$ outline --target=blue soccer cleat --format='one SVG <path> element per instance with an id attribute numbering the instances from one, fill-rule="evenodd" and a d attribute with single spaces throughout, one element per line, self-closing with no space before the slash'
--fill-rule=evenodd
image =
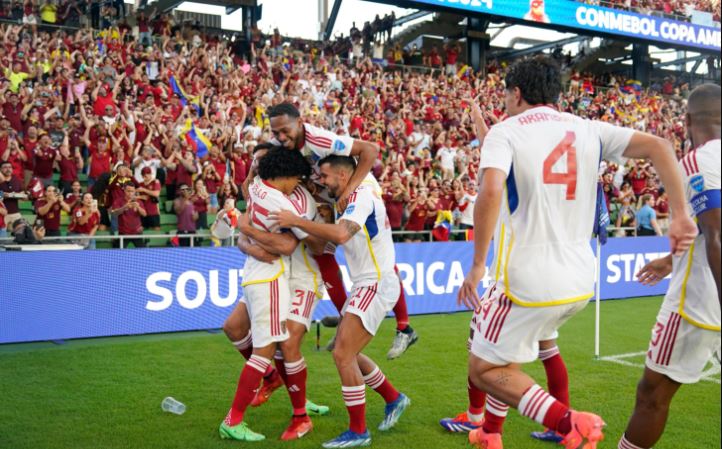
<path id="1" fill-rule="evenodd" d="M 546 442 L 559 443 L 565 438 L 553 430 L 548 429 L 543 432 L 537 431 L 531 433 L 530 436 L 535 439 Z"/>
<path id="2" fill-rule="evenodd" d="M 398 398 L 393 402 L 386 405 L 385 410 L 385 418 L 380 424 L 378 428 L 381 431 L 386 431 L 395 426 L 403 413 L 411 403 L 411 401 L 407 396 L 402 393 L 400 393 Z"/>
<path id="3" fill-rule="evenodd" d="M 369 446 L 371 443 L 371 436 L 368 430 L 360 434 L 347 430 L 337 437 L 322 444 L 322 447 L 327 449 L 336 448 L 363 447 Z"/>
<path id="4" fill-rule="evenodd" d="M 462 412 L 454 418 L 445 418 L 439 421 L 441 426 L 449 432 L 460 433 L 467 433 L 479 428 L 483 425 L 483 419 L 475 422 L 469 419 L 467 412 Z"/>

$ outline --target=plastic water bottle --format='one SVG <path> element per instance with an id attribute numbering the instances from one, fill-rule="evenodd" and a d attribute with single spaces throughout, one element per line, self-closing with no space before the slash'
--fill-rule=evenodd
<path id="1" fill-rule="evenodd" d="M 178 415 L 184 414 L 186 410 L 186 406 L 172 397 L 167 397 L 162 400 L 161 407 L 163 411 L 172 413 Z"/>

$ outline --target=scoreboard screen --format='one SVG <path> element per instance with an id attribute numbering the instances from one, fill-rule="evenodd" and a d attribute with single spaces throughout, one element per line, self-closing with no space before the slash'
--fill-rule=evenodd
<path id="1" fill-rule="evenodd" d="M 651 43 L 664 44 L 674 47 L 686 47 L 698 50 L 719 52 L 721 48 L 720 43 L 720 29 L 686 22 L 586 4 L 570 0 L 417 0 L 409 3 L 418 3 L 419 9 L 424 9 L 424 5 L 456 9 L 461 11 L 486 14 L 550 26 L 556 26 L 596 33 L 601 33 L 645 40 Z"/>

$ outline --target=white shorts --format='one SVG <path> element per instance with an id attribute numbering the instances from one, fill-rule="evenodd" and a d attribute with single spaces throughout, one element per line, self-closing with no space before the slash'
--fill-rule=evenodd
<path id="1" fill-rule="evenodd" d="M 649 347 L 646 358 L 646 366 L 653 371 L 664 375 L 677 382 L 685 384 L 698 382 L 707 364 L 715 355 L 719 358 L 720 350 L 720 332 L 703 329 L 689 323 L 676 312 L 662 308 L 657 317 L 657 321 L 653 329 Z"/>
<path id="2" fill-rule="evenodd" d="M 349 313 L 356 315 L 361 319 L 364 327 L 371 335 L 375 335 L 383 320 L 396 304 L 400 294 L 400 282 L 396 273 L 392 272 L 381 276 L 381 280 L 377 283 L 360 286 L 354 286 L 342 310 L 342 314 Z"/>
<path id="3" fill-rule="evenodd" d="M 285 341 L 289 337 L 285 323 L 289 316 L 290 294 L 288 280 L 284 275 L 273 281 L 257 284 L 253 284 L 243 287 L 244 297 L 240 300 L 246 304 L 251 324 L 251 331 L 254 347 L 259 348 L 267 346 L 273 343 Z"/>
<path id="4" fill-rule="evenodd" d="M 37 25 L 38 21 L 37 17 L 34 15 L 31 15 L 27 16 L 23 16 L 22 23 L 28 25 Z"/>
<path id="5" fill-rule="evenodd" d="M 581 301 L 564 305 L 545 307 L 523 307 L 512 302 L 503 292 L 502 288 L 492 284 L 484 294 L 479 310 L 475 311 L 471 324 L 474 325 L 471 349 L 472 354 L 493 364 L 502 366 L 512 363 L 528 363 L 538 359 L 539 342 L 556 338 L 558 334 L 557 331 L 566 321 L 584 308 L 588 301 Z"/>
<path id="6" fill-rule="evenodd" d="M 313 279 L 306 280 L 304 279 L 292 279 L 289 282 L 291 297 L 290 311 L 288 319 L 303 324 L 307 331 L 310 329 L 314 310 L 318 302 L 317 292 L 308 288 L 313 286 Z"/>

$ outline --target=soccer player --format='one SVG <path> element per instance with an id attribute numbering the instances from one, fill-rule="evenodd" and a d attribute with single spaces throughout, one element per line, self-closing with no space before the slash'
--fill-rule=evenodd
<path id="1" fill-rule="evenodd" d="M 301 151 L 314 164 L 324 157 L 332 154 L 344 156 L 353 156 L 358 158 L 357 168 L 345 189 L 336 197 L 336 206 L 339 211 L 344 211 L 350 195 L 360 184 L 370 184 L 381 194 L 381 189 L 376 180 L 370 172 L 377 160 L 378 147 L 373 143 L 345 136 L 337 135 L 329 131 L 304 123 L 297 108 L 289 103 L 280 103 L 269 110 L 270 123 L 274 137 L 284 148 Z M 347 298 L 339 267 L 334 255 L 335 247 L 316 258 L 330 298 L 340 313 Z M 399 294 L 399 300 L 393 310 L 397 323 L 397 332 L 391 347 L 386 358 L 394 359 L 400 356 L 418 340 L 418 336 L 410 325 L 403 286 Z"/>
<path id="2" fill-rule="evenodd" d="M 522 371 L 520 365 L 535 360 L 539 354 L 539 341 L 549 340 L 557 329 L 585 306 L 594 293 L 595 259 L 589 241 L 595 215 L 598 167 L 601 159 L 618 161 L 623 157 L 650 158 L 669 193 L 674 216 L 669 233 L 672 252 L 680 253 L 688 248 L 696 235 L 696 227 L 685 210 L 682 180 L 670 145 L 658 137 L 561 113 L 549 106 L 556 103 L 562 88 L 559 67 L 546 56 L 517 62 L 506 75 L 505 106 L 510 118 L 494 126 L 486 137 L 481 151 L 479 192 L 474 213 L 475 234 L 473 263 L 458 293 L 458 300 L 475 310 L 475 327 L 469 363 L 469 376 L 476 387 L 487 392 L 487 401 L 494 400 L 497 416 L 505 415 L 507 406 L 515 407 L 524 415 L 563 435 L 566 449 L 576 448 L 586 440 L 588 449 L 594 449 L 603 436 L 601 418 L 593 414 L 574 411 L 547 393 Z M 501 428 L 486 419 L 484 425 L 468 434 L 472 444 L 488 449 L 502 449 Z M 493 235 L 497 247 L 493 268 L 499 280 L 492 284 L 480 300 L 477 288 L 485 273 L 485 263 Z"/>
<path id="3" fill-rule="evenodd" d="M 644 449 L 653 447 L 663 433 L 672 399 L 681 385 L 698 382 L 707 362 L 716 354 L 720 354 L 721 255 L 720 246 L 720 158 L 721 94 L 719 86 L 709 84 L 696 87 L 689 97 L 686 123 L 689 137 L 694 147 L 679 163 L 685 182 L 687 197 L 701 231 L 690 248 L 679 257 L 670 256 L 650 262 L 637 274 L 642 283 L 653 285 L 672 272 L 670 284 L 655 325 L 646 358 L 646 367 L 637 389 L 636 405 L 625 432 L 618 444 L 619 449 Z"/>
<path id="4" fill-rule="evenodd" d="M 264 237 L 263 232 L 246 226 L 245 214 L 238 224 L 247 234 L 240 235 L 238 239 L 239 249 L 245 254 L 263 262 L 271 263 L 279 258 L 283 251 L 288 250 L 282 246 L 287 243 L 283 240 L 279 240 L 274 233 L 270 240 Z M 241 299 L 224 323 L 223 330 L 236 349 L 248 360 L 252 354 L 253 342 L 250 330 L 251 326 L 245 297 Z M 290 395 L 299 387 L 289 383 L 285 364 L 281 350 L 277 351 L 274 357 L 275 369 L 270 365 L 264 375 L 262 385 L 251 402 L 251 406 L 257 407 L 267 402 L 273 392 L 285 383 Z M 312 307 L 307 316 L 312 316 L 315 299 L 307 292 L 309 299 L 290 311 L 289 320 L 297 321 L 306 326 L 302 327 L 291 322 L 287 323 L 289 331 L 289 344 L 294 360 L 303 360 L 299 353 L 302 340 L 311 322 L 308 317 L 299 318 L 294 311 L 301 310 L 305 311 L 308 306 Z M 292 293 L 296 291 L 295 284 L 306 285 L 314 285 L 306 282 L 304 278 L 311 278 L 311 282 L 317 279 L 317 266 L 315 272 L 308 273 L 303 268 L 292 269 L 289 284 Z M 253 168 L 257 172 L 258 161 L 274 146 L 269 144 L 260 144 L 253 149 Z M 306 408 L 309 413 L 323 415 L 329 413 L 329 408 L 306 399 Z M 247 236 L 252 233 L 255 238 L 263 238 L 267 244 L 264 246 L 275 252 L 268 252 L 262 245 L 252 243 Z M 299 184 L 291 194 L 291 199 L 300 197 L 301 190 L 308 192 Z M 294 265 L 294 256 L 306 246 L 302 242 L 292 254 L 292 265 Z M 315 208 L 307 207 L 304 214 L 315 213 Z M 296 371 L 301 364 L 296 363 L 296 366 L 291 366 L 291 371 Z M 305 204 L 316 205 L 311 203 L 307 200 Z M 294 205 L 302 203 L 294 201 Z M 275 248 L 278 243 L 281 248 Z"/>
<path id="5" fill-rule="evenodd" d="M 482 426 L 484 422 L 484 409 L 489 410 L 486 421 L 488 426 L 492 426 L 501 429 L 506 416 L 506 405 L 494 399 L 486 401 L 486 393 L 475 386 L 469 377 L 467 381 L 467 390 L 469 402 L 467 410 L 452 418 L 443 418 L 439 424 L 449 432 L 469 432 Z M 539 358 L 542 362 L 546 372 L 547 384 L 550 394 L 564 405 L 569 407 L 568 373 L 564 362 L 556 343 L 556 331 L 551 339 L 539 342 Z M 466 101 L 470 104 L 470 115 L 475 127 L 476 136 L 482 145 L 489 130 L 484 119 L 483 113 L 476 99 Z M 537 440 L 559 443 L 563 438 L 555 431 L 548 429 L 542 432 L 538 431 L 532 432 L 531 436 Z M 476 319 L 472 319 L 470 333 L 471 337 L 467 340 L 467 349 L 470 351 L 476 326 Z M 498 276 L 494 281 L 499 281 Z"/>
<path id="6" fill-rule="evenodd" d="M 324 240 L 343 246 L 353 284 L 351 294 L 343 308 L 333 355 L 341 379 L 343 396 L 350 418 L 349 430 L 323 444 L 324 448 L 339 448 L 365 446 L 372 442 L 365 421 L 365 385 L 369 386 L 382 396 L 386 402 L 385 417 L 378 430 L 385 431 L 393 427 L 410 403 L 408 397 L 396 390 L 373 361 L 361 352 L 374 336 L 386 315 L 398 301 L 400 285 L 398 277 L 394 270 L 395 254 L 390 227 L 384 204 L 374 187 L 368 184 L 362 184 L 348 196 L 348 204 L 343 212 L 337 212 L 338 224 L 320 223 L 308 220 L 289 210 L 284 210 L 270 214 L 282 228 L 293 227 Z M 320 181 L 334 198 L 341 196 L 354 176 L 356 165 L 352 157 L 331 155 L 319 160 Z"/>
<path id="7" fill-rule="evenodd" d="M 243 420 L 246 409 L 255 396 L 255 392 L 279 345 L 284 354 L 288 383 L 295 385 L 294 391 L 289 388 L 294 414 L 290 425 L 281 439 L 297 439 L 312 430 L 312 424 L 306 413 L 305 400 L 306 369 L 299 351 L 295 350 L 290 343 L 287 323 L 290 301 L 288 257 L 295 249 L 299 240 L 306 238 L 306 234 L 296 228 L 289 232 L 276 232 L 276 240 L 288 242 L 283 256 L 268 263 L 249 256 L 245 262 L 243 283 L 244 295 L 251 324 L 253 351 L 241 374 L 231 409 L 219 429 L 220 437 L 246 441 L 261 441 L 266 437 L 252 431 Z M 269 215 L 272 211 L 289 208 L 298 214 L 288 197 L 296 188 L 301 178 L 310 175 L 310 165 L 300 154 L 277 148 L 270 151 L 260 162 L 258 168 L 259 175 L 250 187 L 249 206 L 252 224 L 259 229 L 270 230 L 272 224 Z"/>

